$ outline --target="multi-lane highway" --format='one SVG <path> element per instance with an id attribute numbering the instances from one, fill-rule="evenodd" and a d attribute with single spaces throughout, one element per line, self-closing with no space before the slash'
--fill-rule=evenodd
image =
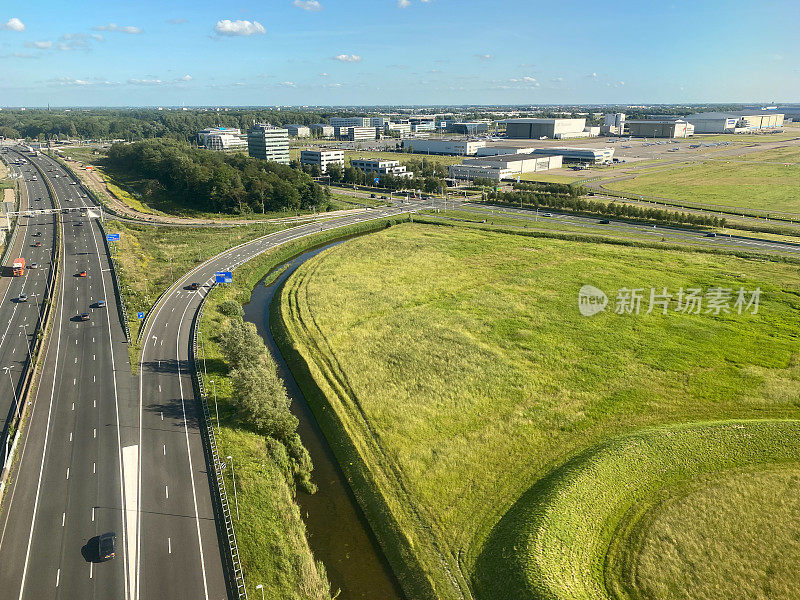
<path id="1" fill-rule="evenodd" d="M 19 218 L 18 231 L 10 261 L 21 257 L 26 259 L 26 273 L 20 277 L 10 277 L 11 265 L 4 265 L 4 280 L 0 286 L 0 430 L 15 411 L 25 367 L 28 362 L 33 341 L 38 329 L 44 302 L 47 298 L 53 246 L 55 242 L 55 219 L 53 215 L 40 214 L 35 216 Z M 23 192 L 20 206 L 21 210 L 53 208 L 53 201 L 37 170 L 27 161 L 20 165 L 14 165 L 13 161 L 26 159 L 19 154 L 10 150 L 3 154 L 22 183 Z"/>

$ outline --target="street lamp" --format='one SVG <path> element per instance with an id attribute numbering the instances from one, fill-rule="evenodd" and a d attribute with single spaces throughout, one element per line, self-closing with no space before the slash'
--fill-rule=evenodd
<path id="1" fill-rule="evenodd" d="M 23 324 L 19 326 L 23 329 L 24 333 L 28 352 L 29 358 L 29 367 L 32 366 L 33 361 L 30 347 L 30 343 L 28 341 L 27 331 L 26 326 Z"/>
<path id="2" fill-rule="evenodd" d="M 238 498 L 235 479 L 235 475 L 233 462 L 233 458 L 230 455 L 226 457 L 230 463 L 231 467 L 233 482 L 235 501 L 237 516 L 237 520 L 239 519 L 239 515 Z"/>
<path id="3" fill-rule="evenodd" d="M 257 591 L 258 590 L 261 590 L 262 600 L 265 600 L 264 590 L 263 585 L 260 584 L 256 586 Z"/>
<path id="4" fill-rule="evenodd" d="M 13 383 L 13 379 L 11 375 L 11 371 L 12 367 L 10 366 L 4 366 L 3 369 L 8 374 L 13 396 L 15 409 L 16 410 L 17 405 L 18 401 L 15 388 Z"/>
<path id="5" fill-rule="evenodd" d="M 214 397 L 215 407 L 216 419 L 218 431 L 218 435 L 219 434 L 221 433 L 219 417 L 217 399 L 216 389 L 215 384 L 215 380 L 212 380 L 213 393 Z"/>

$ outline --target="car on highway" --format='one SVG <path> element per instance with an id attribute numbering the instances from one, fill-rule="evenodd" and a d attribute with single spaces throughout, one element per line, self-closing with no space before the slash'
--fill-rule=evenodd
<path id="1" fill-rule="evenodd" d="M 98 536 L 98 560 L 103 561 L 112 560 L 115 556 L 116 536 L 115 532 L 107 532 Z"/>
<path id="2" fill-rule="evenodd" d="M 189 290 L 194 291 L 199 290 L 200 286 L 200 284 L 196 282 L 192 282 L 188 287 Z"/>
<path id="3" fill-rule="evenodd" d="M 553 216 L 552 213 L 546 212 L 548 213 L 543 213 L 542 217 L 551 217 Z"/>
<path id="4" fill-rule="evenodd" d="M 42 242 L 40 241 L 36 241 L 38 242 L 35 242 L 34 246 L 37 247 L 42 247 Z"/>
<path id="5" fill-rule="evenodd" d="M 29 264 L 29 269 L 37 269 L 38 267 L 38 263 L 34 262 L 33 262 Z"/>
<path id="6" fill-rule="evenodd" d="M 106 301 L 104 300 L 98 300 L 96 303 L 96 307 L 99 308 L 105 308 L 106 306 Z"/>
<path id="7" fill-rule="evenodd" d="M 605 219 L 598 221 L 598 224 L 610 224 L 610 220 L 606 219 Z"/>
<path id="8" fill-rule="evenodd" d="M 706 234 L 706 237 L 717 237 L 717 233 L 713 232 L 711 232 Z"/>
<path id="9" fill-rule="evenodd" d="M 83 222 L 78 222 L 74 225 L 77 226 L 82 226 L 83 224 Z"/>
<path id="10" fill-rule="evenodd" d="M 24 293 L 20 293 L 18 297 L 18 302 L 27 302 L 28 298 L 27 294 L 23 292 Z"/>
<path id="11" fill-rule="evenodd" d="M 83 270 L 78 273 L 79 278 L 80 277 L 86 277 L 87 275 L 87 271 L 85 270 Z"/>
<path id="12" fill-rule="evenodd" d="M 82 321 L 89 321 L 90 319 L 90 314 L 88 313 L 82 313 L 79 315 L 79 319 Z"/>

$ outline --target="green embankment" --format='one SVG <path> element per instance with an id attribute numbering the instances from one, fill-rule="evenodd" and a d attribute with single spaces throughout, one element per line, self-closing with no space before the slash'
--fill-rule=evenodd
<path id="1" fill-rule="evenodd" d="M 800 418 L 800 352 L 796 265 L 715 254 L 536 238 L 467 228 L 418 225 L 399 226 L 334 247 L 306 262 L 284 285 L 277 322 L 285 328 L 281 346 L 409 597 L 420 598 L 512 598 L 487 590 L 546 583 L 523 547 L 504 547 L 503 524 L 537 494 L 528 491 L 566 471 L 591 486 L 593 470 L 572 473 L 569 467 L 599 444 L 621 444 L 651 427 L 658 431 L 671 424 L 744 419 Z M 758 314 L 685 314 L 675 311 L 646 313 L 650 290 L 720 287 L 763 291 Z M 566 566 L 593 575 L 581 584 L 590 587 L 603 578 L 601 548 L 613 531 L 596 531 L 602 539 L 592 547 L 570 549 L 576 560 Z M 592 499 L 575 495 L 548 523 L 557 541 L 561 524 L 579 526 L 593 509 Z M 653 437 L 654 450 L 623 466 L 630 473 L 649 473 L 653 483 L 645 492 L 678 480 L 657 472 L 660 440 Z M 607 291 L 611 307 L 590 319 L 579 314 L 576 296 L 584 283 Z M 711 458 L 733 453 L 731 466 L 771 461 L 768 451 L 781 452 L 765 440 L 761 458 L 732 444 L 708 449 Z M 644 305 L 640 315 L 613 313 L 617 289 L 644 288 Z M 617 477 L 602 483 L 622 507 L 634 494 L 632 478 Z M 700 443 L 702 429 L 688 429 L 683 457 Z M 515 578 L 493 566 L 492 560 L 516 562 Z M 563 546 L 545 557 L 556 570 Z M 547 598 L 578 599 L 567 592 Z M 709 469 L 727 467 L 710 459 Z M 584 534 L 570 529 L 574 540 Z"/>

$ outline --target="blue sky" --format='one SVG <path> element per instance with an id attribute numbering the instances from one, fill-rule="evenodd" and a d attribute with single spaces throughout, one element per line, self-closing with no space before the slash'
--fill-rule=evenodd
<path id="1" fill-rule="evenodd" d="M 228 2 L 139 0 L 135 2 L 42 0 L 25 3 L 0 2 L 0 106 L 71 105 L 280 105 L 602 103 L 800 101 L 800 3 L 796 0 L 621 1 L 541 0 L 238 0 Z"/>

